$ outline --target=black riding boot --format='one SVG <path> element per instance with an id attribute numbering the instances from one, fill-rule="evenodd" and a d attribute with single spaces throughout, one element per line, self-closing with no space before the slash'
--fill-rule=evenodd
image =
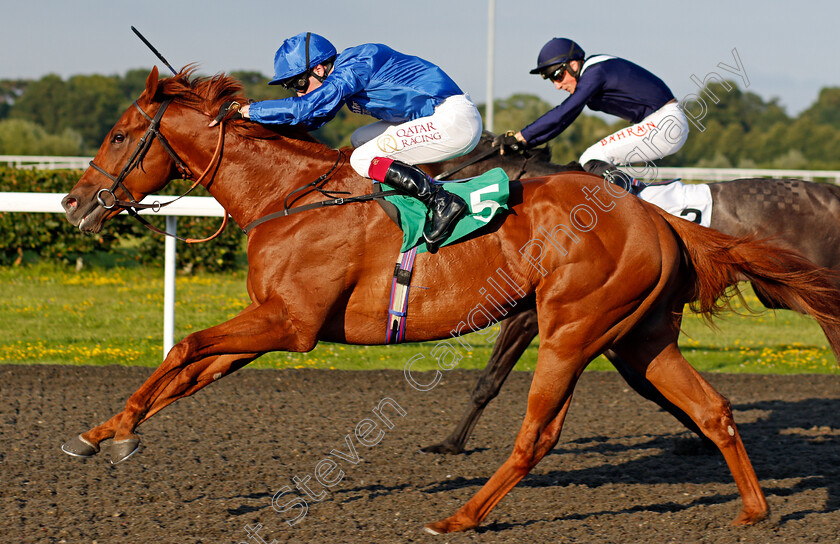
<path id="1" fill-rule="evenodd" d="M 424 237 L 430 250 L 435 250 L 438 243 L 443 240 L 456 220 L 467 208 L 465 201 L 458 196 L 444 190 L 432 181 L 427 174 L 415 166 L 409 165 L 395 160 L 391 164 L 384 176 L 383 182 L 419 200 L 429 208 L 432 213 L 431 226 L 424 230 Z"/>
<path id="2" fill-rule="evenodd" d="M 613 184 L 617 185 L 634 194 L 634 187 L 632 178 L 628 175 L 613 165 L 604 161 L 598 160 L 590 160 L 582 167 L 585 171 L 602 177 Z"/>

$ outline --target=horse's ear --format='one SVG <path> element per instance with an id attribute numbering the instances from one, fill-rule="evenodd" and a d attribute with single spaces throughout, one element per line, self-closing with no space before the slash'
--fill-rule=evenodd
<path id="1" fill-rule="evenodd" d="M 152 70 L 147 78 L 146 83 L 146 93 L 148 100 L 152 100 L 154 97 L 158 86 L 159 74 L 157 66 L 154 66 Z"/>

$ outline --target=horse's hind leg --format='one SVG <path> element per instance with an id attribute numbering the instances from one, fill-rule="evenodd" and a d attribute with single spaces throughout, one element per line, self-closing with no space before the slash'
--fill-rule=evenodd
<path id="1" fill-rule="evenodd" d="M 697 425 L 689 416 L 664 397 L 660 391 L 656 389 L 644 375 L 637 371 L 628 363 L 612 350 L 608 350 L 603 354 L 613 365 L 625 381 L 642 397 L 654 403 L 677 419 L 681 424 L 694 433 L 702 440 L 704 446 L 711 450 L 716 449 L 716 445 L 704 435 Z"/>
<path id="2" fill-rule="evenodd" d="M 491 510 L 557 443 L 567 411 L 570 405 L 574 386 L 590 357 L 580 353 L 568 353 L 563 356 L 552 348 L 559 340 L 556 334 L 554 339 L 541 341 L 538 362 L 529 393 L 527 411 L 521 428 L 517 436 L 512 454 L 477 493 L 451 517 L 424 526 L 426 531 L 435 534 L 466 530 L 476 527 L 488 514 Z M 570 345 L 576 345 L 573 339 Z"/>
<path id="3" fill-rule="evenodd" d="M 643 335 L 649 341 L 642 343 L 641 337 L 624 339 L 616 351 L 645 376 L 669 401 L 688 414 L 708 438 L 714 442 L 720 450 L 731 471 L 743 501 L 742 511 L 733 524 L 753 524 L 765 518 L 768 512 L 768 506 L 755 473 L 735 424 L 728 400 L 721 395 L 696 371 L 692 368 L 679 351 L 676 341 L 676 331 L 671 330 L 658 338 L 673 337 L 664 342 L 651 341 L 650 330 Z"/>
<path id="4" fill-rule="evenodd" d="M 501 329 L 490 359 L 472 393 L 468 407 L 462 418 L 450 435 L 440 443 L 421 448 L 421 452 L 455 454 L 463 452 L 466 443 L 483 411 L 490 401 L 497 396 L 501 387 L 518 361 L 538 332 L 537 314 L 534 309 L 505 319 L 500 325 Z"/>

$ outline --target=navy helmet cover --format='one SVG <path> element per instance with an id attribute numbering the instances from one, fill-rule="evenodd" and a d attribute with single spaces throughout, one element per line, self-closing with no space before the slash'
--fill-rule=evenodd
<path id="1" fill-rule="evenodd" d="M 565 38 L 554 38 L 543 46 L 538 56 L 537 67 L 530 71 L 531 74 L 538 74 L 542 72 L 547 68 L 555 65 L 573 60 L 582 60 L 586 57 L 583 50 L 575 41 Z"/>

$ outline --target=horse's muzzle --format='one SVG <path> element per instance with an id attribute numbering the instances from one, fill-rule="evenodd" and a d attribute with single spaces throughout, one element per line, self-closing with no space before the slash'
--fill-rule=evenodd
<path id="1" fill-rule="evenodd" d="M 68 194 L 62 199 L 61 204 L 66 213 L 66 217 L 69 223 L 84 232 L 88 232 L 95 233 L 100 231 L 102 227 L 103 214 L 107 211 L 93 199 L 83 200 L 72 194 Z"/>

